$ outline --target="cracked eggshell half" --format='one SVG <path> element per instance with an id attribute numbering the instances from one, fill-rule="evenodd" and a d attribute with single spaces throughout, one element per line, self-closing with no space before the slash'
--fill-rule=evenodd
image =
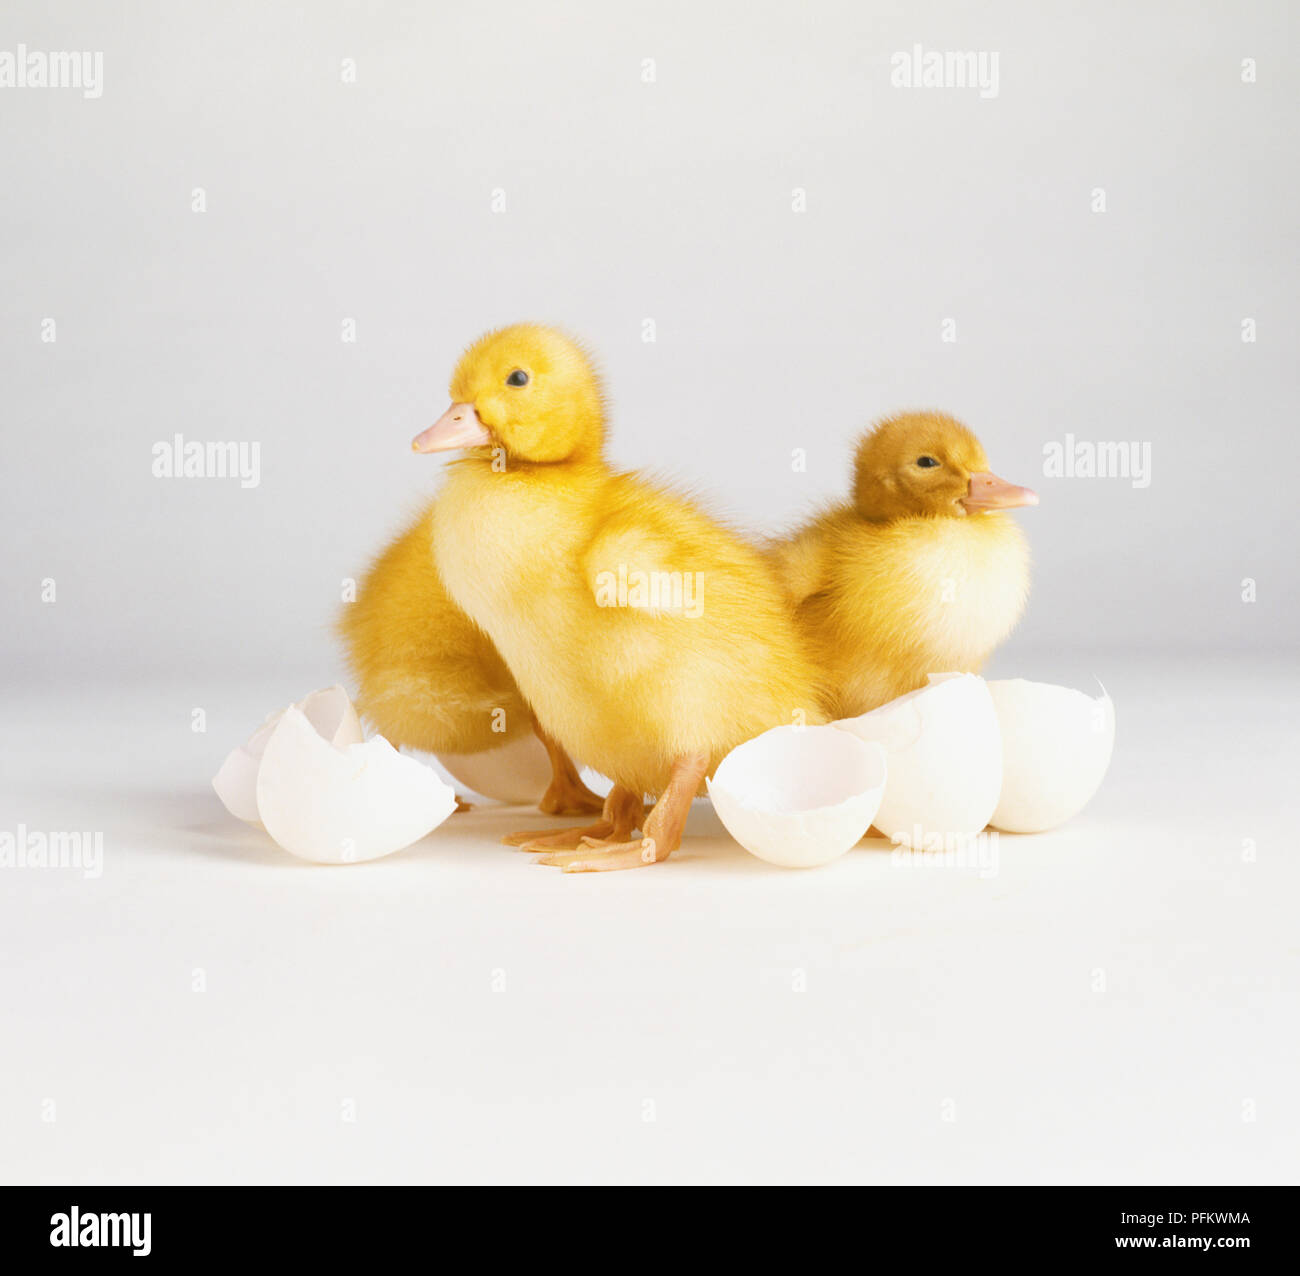
<path id="1" fill-rule="evenodd" d="M 1071 688 L 1019 679 L 991 681 L 988 686 L 1001 728 L 1003 747 L 1003 779 L 1001 795 L 991 821 L 998 830 L 1014 833 L 1034 833 L 1057 827 L 1076 815 L 1096 793 L 1109 766 L 1113 748 L 1115 723 L 1113 702 L 1105 692 L 1095 698 Z"/>
<path id="2" fill-rule="evenodd" d="M 266 743 L 257 779 L 257 805 L 265 830 L 286 851 L 316 863 L 360 863 L 403 849 L 423 837 L 450 816 L 456 805 L 455 792 L 429 766 L 399 753 L 382 735 L 340 748 L 324 738 L 303 712 L 291 707 L 280 717 Z"/>
<path id="3" fill-rule="evenodd" d="M 270 714 L 245 744 L 237 747 L 228 755 L 212 782 L 215 791 L 229 812 L 243 821 L 261 827 L 262 821 L 258 813 L 256 788 L 258 772 L 267 743 L 287 708 Z M 292 706 L 302 713 L 322 737 L 341 747 L 363 741 L 363 734 L 359 718 L 345 690 L 339 684 L 310 694 Z"/>
<path id="4" fill-rule="evenodd" d="M 228 755 L 212 782 L 215 791 L 230 813 L 243 821 L 261 827 L 262 821 L 258 813 L 256 790 L 257 777 L 267 742 L 287 709 L 272 712 L 245 744 L 236 748 Z M 310 694 L 291 706 L 302 712 L 322 737 L 341 747 L 363 741 L 363 732 L 355 709 L 343 687 L 336 685 Z"/>
<path id="5" fill-rule="evenodd" d="M 997 805 L 1002 783 L 1002 747 L 999 725 L 987 683 L 973 674 L 930 674 L 931 683 L 860 716 L 835 722 L 833 728 L 882 745 L 887 756 L 889 779 L 873 824 L 894 843 L 919 850 L 983 832 Z"/>
<path id="6" fill-rule="evenodd" d="M 819 867 L 844 854 L 861 839 L 874 820 L 886 785 L 886 762 L 884 749 L 827 726 L 780 726 L 739 745 L 725 757 L 708 783 L 708 793 L 724 826 L 739 843 L 758 858 L 785 868 Z"/>
<path id="7" fill-rule="evenodd" d="M 471 754 L 438 754 L 438 760 L 457 782 L 476 793 L 499 802 L 514 804 L 537 804 L 548 789 L 551 778 L 551 767 L 545 748 L 535 734 L 528 732 L 498 747 Z"/>

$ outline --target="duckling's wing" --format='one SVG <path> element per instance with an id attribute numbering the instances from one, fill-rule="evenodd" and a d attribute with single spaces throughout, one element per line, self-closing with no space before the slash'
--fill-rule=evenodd
<path id="1" fill-rule="evenodd" d="M 826 539 L 821 526 L 814 524 L 799 531 L 786 540 L 771 546 L 768 552 L 770 561 L 791 603 L 797 607 L 808 599 L 825 591 L 829 587 L 831 577 Z"/>
<path id="2" fill-rule="evenodd" d="M 730 535 L 682 497 L 624 476 L 608 488 L 599 519 L 583 556 L 583 575 L 599 606 L 629 607 L 651 615 L 690 615 L 697 604 L 693 588 L 702 573 L 728 563 L 733 551 Z"/>

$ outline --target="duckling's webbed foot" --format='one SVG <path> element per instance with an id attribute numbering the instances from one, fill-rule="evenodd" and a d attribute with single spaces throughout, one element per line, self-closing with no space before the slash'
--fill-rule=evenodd
<path id="1" fill-rule="evenodd" d="M 535 721 L 534 730 L 546 749 L 552 766 L 552 780 L 539 804 L 539 809 L 544 813 L 557 815 L 595 813 L 603 810 L 603 800 L 584 784 L 573 762 L 556 741 Z"/>
<path id="2" fill-rule="evenodd" d="M 602 820 L 590 826 L 560 830 L 548 834 L 538 830 L 530 830 L 509 834 L 502 839 L 504 844 L 517 847 L 526 851 L 569 850 L 582 846 L 584 837 L 600 840 L 611 839 L 621 842 L 627 840 L 641 823 L 646 811 L 640 795 L 616 785 L 604 801 Z"/>
<path id="3" fill-rule="evenodd" d="M 669 851 L 660 847 L 656 839 L 647 836 L 638 840 L 582 838 L 580 849 L 558 851 L 543 855 L 537 863 L 548 866 L 560 867 L 566 872 L 611 871 L 644 866 L 668 857 Z"/>
<path id="4" fill-rule="evenodd" d="M 698 790 L 708 765 L 708 756 L 702 753 L 681 757 L 675 762 L 669 784 L 645 820 L 642 839 L 634 840 L 616 836 L 604 838 L 585 836 L 575 849 L 544 855 L 538 863 L 562 868 L 566 872 L 612 871 L 640 867 L 666 860 L 680 845 L 691 803 Z"/>

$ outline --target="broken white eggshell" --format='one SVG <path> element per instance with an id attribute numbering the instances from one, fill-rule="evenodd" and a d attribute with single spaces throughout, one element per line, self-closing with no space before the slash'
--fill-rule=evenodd
<path id="1" fill-rule="evenodd" d="M 511 804 L 537 804 L 549 787 L 552 772 L 548 755 L 540 740 L 530 732 L 519 736 L 501 746 L 471 754 L 438 754 L 438 760 L 453 778 L 467 788 L 490 799 Z"/>
<path id="2" fill-rule="evenodd" d="M 258 773 L 267 743 L 287 709 L 271 713 L 245 744 L 236 748 L 228 755 L 212 782 L 217 794 L 229 812 L 243 821 L 261 827 L 262 821 L 258 813 L 256 787 Z M 363 741 L 363 733 L 356 711 L 344 688 L 336 685 L 310 693 L 292 706 L 302 713 L 323 738 L 340 747 Z"/>
<path id="3" fill-rule="evenodd" d="M 1113 703 L 1105 691 L 1097 698 L 1071 688 L 1019 679 L 991 681 L 988 685 L 1001 730 L 1003 745 L 1003 778 L 1001 794 L 991 820 L 995 828 L 1011 833 L 1034 833 L 1057 827 L 1076 815 L 1098 790 L 1112 756 L 1115 724 Z"/>
<path id="4" fill-rule="evenodd" d="M 412 844 L 434 829 L 456 809 L 455 791 L 428 766 L 398 752 L 382 735 L 338 747 L 320 733 L 304 713 L 293 706 L 281 715 L 265 744 L 256 783 L 257 807 L 266 831 L 285 851 L 318 863 L 359 863 L 384 856 Z"/>
<path id="5" fill-rule="evenodd" d="M 834 722 L 833 728 L 882 745 L 888 758 L 888 783 L 873 824 L 895 844 L 925 850 L 982 832 L 998 804 L 1003 770 L 1000 730 L 988 687 L 982 678 L 971 674 L 932 674 L 930 684 L 858 717 Z"/>
<path id="6" fill-rule="evenodd" d="M 708 783 L 708 792 L 723 824 L 739 843 L 758 858 L 783 867 L 798 868 L 822 865 L 844 854 L 861 839 L 874 820 L 887 784 L 885 750 L 828 726 L 780 726 L 739 745 L 725 757 Z"/>

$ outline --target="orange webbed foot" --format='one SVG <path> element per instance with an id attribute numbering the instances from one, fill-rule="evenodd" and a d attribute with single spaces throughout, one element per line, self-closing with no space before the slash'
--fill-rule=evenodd
<path id="1" fill-rule="evenodd" d="M 632 801 L 612 810 L 607 802 L 606 814 L 616 823 L 615 813 L 621 812 L 625 821 L 634 808 L 637 813 L 637 824 L 643 829 L 644 837 L 629 841 L 630 828 L 608 837 L 583 836 L 573 850 L 560 850 L 544 855 L 539 863 L 569 872 L 601 872 L 643 867 L 665 860 L 679 847 L 692 800 L 705 774 L 709 757 L 701 753 L 681 757 L 674 763 L 668 785 L 647 817 L 640 823 L 641 799 L 622 791 Z M 620 790 L 611 791 L 611 800 Z"/>
<path id="2" fill-rule="evenodd" d="M 580 849 L 543 855 L 538 864 L 562 868 L 565 873 L 612 871 L 642 867 L 667 858 L 668 850 L 660 854 L 655 838 L 649 837 L 629 841 L 585 837 Z"/>
<path id="3" fill-rule="evenodd" d="M 543 813 L 554 815 L 573 815 L 597 813 L 603 809 L 603 799 L 593 792 L 578 778 L 575 784 L 564 783 L 554 779 L 538 805 Z"/>
<path id="4" fill-rule="evenodd" d="M 573 762 L 559 744 L 546 733 L 538 723 L 534 722 L 534 731 L 545 747 L 552 765 L 552 780 L 538 806 L 543 813 L 556 815 L 600 813 L 603 809 L 603 799 L 586 786 Z"/>
<path id="5" fill-rule="evenodd" d="M 502 839 L 504 844 L 528 851 L 561 851 L 574 850 L 583 845 L 585 839 L 596 841 L 612 840 L 619 842 L 626 841 L 640 824 L 644 814 L 644 805 L 640 796 L 616 785 L 603 802 L 603 818 L 591 826 L 559 830 L 549 833 L 542 830 L 530 830 L 509 834 Z"/>
<path id="6" fill-rule="evenodd" d="M 550 834 L 534 829 L 507 834 L 502 839 L 503 844 L 527 851 L 562 850 L 577 849 L 587 838 L 602 839 L 611 837 L 615 831 L 613 825 L 605 820 L 590 826 L 558 830 Z"/>

